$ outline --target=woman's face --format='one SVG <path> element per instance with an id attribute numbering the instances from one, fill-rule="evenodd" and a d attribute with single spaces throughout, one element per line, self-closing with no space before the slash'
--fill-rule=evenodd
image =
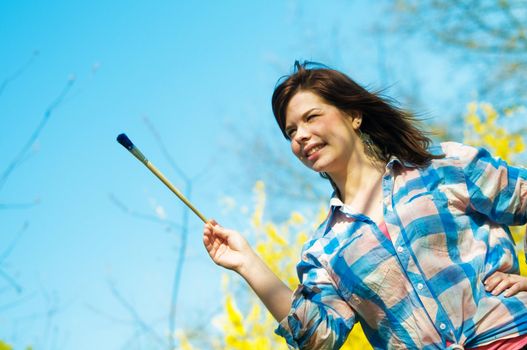
<path id="1" fill-rule="evenodd" d="M 311 169 L 318 172 L 325 172 L 331 175 L 348 169 L 349 162 L 359 140 L 357 131 L 361 123 L 361 117 L 352 117 L 344 113 L 334 106 L 327 103 L 315 93 L 308 91 L 299 91 L 290 101 L 286 110 L 285 130 L 290 139 L 292 151 L 301 162 Z"/>

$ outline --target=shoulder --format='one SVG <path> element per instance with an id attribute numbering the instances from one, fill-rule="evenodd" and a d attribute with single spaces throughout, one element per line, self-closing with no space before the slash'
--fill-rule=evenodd
<path id="1" fill-rule="evenodd" d="M 446 141 L 448 142 L 443 142 L 438 145 L 445 156 L 450 158 L 465 159 L 470 158 L 474 158 L 477 154 L 483 150 L 482 148 L 478 148 L 461 143 L 452 141 Z"/>
<path id="2" fill-rule="evenodd" d="M 451 141 L 447 141 L 430 147 L 429 152 L 435 155 L 444 155 L 443 158 L 431 160 L 434 165 L 452 165 L 464 167 L 478 159 L 487 158 L 493 158 L 486 149 L 470 146 L 462 143 Z"/>

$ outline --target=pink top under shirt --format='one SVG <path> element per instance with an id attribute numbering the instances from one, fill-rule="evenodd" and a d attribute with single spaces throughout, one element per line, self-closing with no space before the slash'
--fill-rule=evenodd
<path id="1" fill-rule="evenodd" d="M 390 240 L 391 240 L 391 238 L 387 229 L 387 227 L 385 221 L 383 220 L 378 226 L 381 232 Z"/>
<path id="2" fill-rule="evenodd" d="M 519 350 L 523 349 L 527 344 L 527 335 L 518 336 L 513 338 L 505 339 L 498 340 L 486 345 L 481 346 L 474 348 L 470 348 L 473 350 Z M 391 239 L 386 224 L 383 220 L 378 226 L 381 232 L 389 239 Z"/>

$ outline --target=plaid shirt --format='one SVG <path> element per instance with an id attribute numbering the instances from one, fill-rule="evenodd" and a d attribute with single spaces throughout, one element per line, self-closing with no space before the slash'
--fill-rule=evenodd
<path id="1" fill-rule="evenodd" d="M 432 153 L 445 154 L 445 158 L 434 160 L 426 167 L 419 167 L 391 158 L 382 181 L 384 218 L 390 238 L 383 234 L 373 221 L 344 204 L 335 196 L 330 201 L 331 209 L 328 217 L 305 245 L 297 269 L 301 284 L 294 293 L 290 314 L 279 323 L 276 333 L 284 337 L 291 348 L 314 349 L 338 349 L 345 341 L 355 322 L 360 322 L 369 341 L 375 349 L 442 349 L 459 345 L 473 347 L 527 333 L 527 292 L 521 292 L 512 297 L 494 296 L 484 290 L 483 280 L 497 270 L 512 273 L 520 273 L 513 240 L 507 225 L 525 224 L 527 220 L 527 169 L 511 167 L 501 160 L 492 157 L 487 151 L 452 142 L 431 148 Z"/>

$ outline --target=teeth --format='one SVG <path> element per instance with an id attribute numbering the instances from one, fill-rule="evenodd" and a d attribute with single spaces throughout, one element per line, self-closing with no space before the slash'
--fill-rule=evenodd
<path id="1" fill-rule="evenodd" d="M 323 148 L 323 145 L 318 145 L 320 146 L 317 146 L 311 149 L 307 154 L 307 156 L 310 156 L 311 155 L 322 148 Z"/>

